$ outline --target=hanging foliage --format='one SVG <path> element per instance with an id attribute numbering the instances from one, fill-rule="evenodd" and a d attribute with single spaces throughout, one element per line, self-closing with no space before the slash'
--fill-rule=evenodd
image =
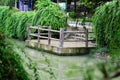
<path id="1" fill-rule="evenodd" d="M 27 26 L 30 22 L 31 23 L 34 25 L 39 26 L 37 25 L 46 26 L 51 26 L 53 30 L 54 29 L 58 30 L 62 27 L 65 27 L 67 23 L 66 21 L 66 17 L 65 13 L 58 5 L 54 3 L 49 0 L 44 0 L 46 1 L 40 0 L 38 0 L 37 3 L 37 9 L 36 11 L 26 12 L 18 11 L 18 10 L 14 8 L 10 8 L 5 6 L 0 6 L 0 22 L 1 32 L 4 31 L 6 32 L 4 33 L 8 36 L 22 40 L 25 40 L 27 37 Z"/>
<path id="2" fill-rule="evenodd" d="M 20 17 L 19 19 L 19 23 L 16 30 L 17 30 L 17 36 L 19 39 L 24 40 L 27 38 L 27 28 L 28 24 L 32 23 L 32 19 L 34 14 L 34 12 L 23 12 Z"/>
<path id="3" fill-rule="evenodd" d="M 0 24 L 1 30 L 0 30 L 2 33 L 5 29 L 5 26 L 7 22 L 8 16 L 11 16 L 12 11 L 7 7 L 0 7 Z"/>
<path id="4" fill-rule="evenodd" d="M 97 43 L 99 47 L 101 47 L 105 46 L 109 48 L 120 48 L 120 36 L 119 38 L 120 34 L 120 23 L 119 25 L 120 17 L 120 10 L 119 12 L 120 6 L 120 1 L 116 0 L 118 1 L 113 1 L 109 2 L 104 5 L 99 7 L 95 13 L 93 19 L 94 29 L 96 36 Z"/>
<path id="5" fill-rule="evenodd" d="M 37 4 L 36 8 L 37 6 L 37 10 L 35 15 L 33 19 L 33 25 L 38 25 L 47 26 L 51 26 L 52 28 L 53 29 L 58 30 L 62 27 L 65 27 L 67 23 L 66 21 L 66 17 L 65 12 L 59 7 L 61 6 L 59 6 L 55 3 L 54 3 L 49 0 L 44 1 L 40 1 L 38 0 Z"/>
<path id="6" fill-rule="evenodd" d="M 6 32 L 4 33 L 8 36 L 16 38 L 23 40 L 25 40 L 27 37 L 27 27 L 28 23 L 32 23 L 33 15 L 34 15 L 34 11 L 30 12 L 21 12 L 14 8 L 10 9 L 8 8 L 10 7 L 0 7 L 0 24 L 1 30 L 0 28 L 1 32 L 4 31 Z"/>

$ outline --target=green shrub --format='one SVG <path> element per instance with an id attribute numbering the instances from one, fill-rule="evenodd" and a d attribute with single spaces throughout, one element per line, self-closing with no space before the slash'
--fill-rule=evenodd
<path id="1" fill-rule="evenodd" d="M 19 39 L 24 40 L 27 38 L 27 26 L 28 26 L 28 24 L 32 23 L 32 19 L 34 14 L 34 12 L 23 12 L 22 14 L 19 15 L 21 17 L 19 18 L 19 23 L 17 27 L 17 36 Z M 21 16 L 20 15 L 21 15 Z"/>
<path id="2" fill-rule="evenodd" d="M 27 37 L 27 27 L 28 23 L 32 23 L 32 20 L 35 12 L 34 11 L 30 12 L 22 12 L 21 10 L 21 12 L 14 8 L 10 9 L 8 9 L 10 8 L 5 6 L 3 7 L 0 6 L 0 22 L 1 32 L 4 31 L 5 31 L 5 33 L 6 35 L 11 37 L 16 38 L 23 40 L 25 40 Z"/>
<path id="3" fill-rule="evenodd" d="M 26 12 L 18 11 L 18 10 L 14 8 L 10 8 L 5 6 L 0 6 L 0 32 L 5 31 L 5 34 L 10 37 L 16 38 L 21 40 L 25 40 L 27 37 L 27 25 L 32 23 L 34 25 L 48 26 L 52 26 L 52 30 L 53 29 L 59 30 L 61 27 L 65 27 L 67 23 L 66 21 L 66 17 L 65 13 L 58 5 L 54 3 L 49 0 L 44 1 L 40 0 L 38 0 L 37 7 L 38 9 L 36 11 Z"/>
<path id="4" fill-rule="evenodd" d="M 7 7 L 0 7 L 0 28 L 1 26 L 0 32 L 1 32 L 5 31 L 5 27 L 7 22 L 7 20 L 9 17 L 10 15 L 11 17 L 12 11 Z"/>
<path id="5" fill-rule="evenodd" d="M 114 49 L 115 48 L 120 48 L 120 36 L 119 38 L 120 34 L 120 23 L 119 25 L 120 17 L 120 10 L 119 12 L 120 6 L 120 1 L 111 1 L 113 2 L 109 2 L 104 5 L 99 7 L 95 13 L 93 19 L 94 29 L 96 36 L 96 38 L 98 46 L 102 47 L 106 46 L 106 47 Z"/>
<path id="6" fill-rule="evenodd" d="M 52 28 L 53 29 L 58 30 L 62 27 L 65 27 L 67 23 L 66 21 L 66 17 L 65 12 L 60 8 L 61 7 L 56 4 L 57 3 L 50 2 L 49 0 L 47 1 L 41 1 L 43 2 L 38 1 L 37 8 L 38 8 L 35 15 L 33 19 L 33 25 L 38 25 L 47 26 L 51 26 Z"/>
<path id="7" fill-rule="evenodd" d="M 21 13 L 17 12 L 13 14 L 12 13 L 11 17 L 9 17 L 7 22 L 6 25 L 6 33 L 5 31 L 6 35 L 7 35 L 11 37 L 17 38 L 17 27 L 19 23 L 20 17 L 22 16 L 18 15 Z"/>
<path id="8" fill-rule="evenodd" d="M 23 60 L 22 56 L 21 56 L 16 52 L 19 51 L 22 52 L 20 48 L 17 47 L 19 46 L 14 45 L 13 42 L 9 41 L 11 40 L 6 39 L 5 35 L 0 32 L 0 80 L 30 80 L 30 77 L 28 73 L 26 72 L 25 67 L 27 67 L 27 64 Z M 26 54 L 21 54 L 24 55 Z M 16 49 L 17 51 L 15 51 Z"/>
<path id="9" fill-rule="evenodd" d="M 29 58 L 25 53 L 24 51 L 24 47 L 16 44 L 15 42 L 7 38 L 4 33 L 6 32 L 2 31 L 1 33 L 0 31 L 0 80 L 38 80 L 38 79 L 34 74 L 38 73 L 35 71 L 36 69 Z M 1 31 L 1 26 L 0 29 Z"/>

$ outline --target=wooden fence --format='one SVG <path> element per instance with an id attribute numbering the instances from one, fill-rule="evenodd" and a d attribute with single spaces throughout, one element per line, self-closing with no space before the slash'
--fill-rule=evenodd
<path id="1" fill-rule="evenodd" d="M 91 40 L 88 40 L 88 34 L 92 32 L 88 32 L 88 29 L 84 28 L 83 31 L 67 31 L 63 29 L 65 28 L 60 28 L 59 32 L 58 30 L 52 30 L 50 26 L 49 27 L 41 26 L 30 26 L 29 24 L 28 29 L 28 40 L 31 40 L 31 36 L 34 36 L 38 38 L 38 43 L 40 43 L 40 39 L 42 38 L 43 39 L 48 39 L 48 45 L 52 44 L 51 43 L 51 40 L 58 40 L 59 42 L 59 47 L 62 48 L 65 41 L 70 41 L 74 42 L 77 40 L 72 39 L 74 40 L 65 40 L 65 34 L 70 33 L 78 33 L 85 34 L 85 39 L 81 39 L 78 41 L 84 41 L 85 43 L 85 47 L 88 47 L 88 42 Z M 53 38 L 52 35 L 53 31 L 54 33 L 58 33 L 59 34 L 59 38 L 57 39 L 58 38 Z M 32 33 L 31 29 L 32 31 L 32 29 L 37 30 L 37 33 Z M 49 33 L 45 34 L 47 33 L 43 33 L 40 31 L 46 31 Z M 48 36 L 45 36 L 46 35 Z"/>

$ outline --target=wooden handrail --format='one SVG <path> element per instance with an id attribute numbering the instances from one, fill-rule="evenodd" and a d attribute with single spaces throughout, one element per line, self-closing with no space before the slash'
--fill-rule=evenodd
<path id="1" fill-rule="evenodd" d="M 83 31 L 65 31 L 64 28 L 61 28 L 60 31 L 54 30 L 51 29 L 51 27 L 47 27 L 35 26 L 36 27 L 32 26 L 29 25 L 28 28 L 28 40 L 31 40 L 31 36 L 34 36 L 38 38 L 38 43 L 40 43 L 40 38 L 48 39 L 48 44 L 49 46 L 51 44 L 51 40 L 59 40 L 59 44 L 60 42 L 59 47 L 62 48 L 64 43 L 64 42 L 69 41 L 67 42 L 71 41 L 69 42 L 76 41 L 84 41 L 85 42 L 85 46 L 88 47 L 88 42 L 92 40 L 88 40 L 88 34 L 93 32 L 89 32 L 88 29 L 84 28 Z M 85 35 L 85 39 L 75 40 L 76 39 L 72 40 L 64 40 L 65 38 L 65 34 L 67 33 L 84 33 Z M 52 38 L 51 34 L 52 36 L 51 32 L 55 32 L 59 33 L 59 39 L 53 38 Z M 37 33 L 33 33 L 32 34 L 31 29 L 35 29 L 39 32 Z M 48 33 L 39 33 L 42 31 L 48 31 Z M 45 36 L 42 34 L 45 34 L 49 36 Z"/>
<path id="2" fill-rule="evenodd" d="M 31 40 L 31 35 L 30 37 L 31 32 L 30 25 L 28 25 L 28 40 Z"/>
<path id="3" fill-rule="evenodd" d="M 60 33 L 59 40 L 60 38 L 59 43 L 60 41 L 59 47 L 62 48 L 63 47 L 64 39 L 64 28 L 62 28 L 60 29 Z"/>
<path id="4" fill-rule="evenodd" d="M 59 33 L 61 31 L 54 30 L 50 29 L 52 30 L 46 29 L 42 29 L 44 28 L 39 27 L 40 30 L 47 31 L 55 32 Z M 31 29 L 38 29 L 38 27 L 34 26 L 36 27 L 30 26 Z"/>
<path id="5" fill-rule="evenodd" d="M 87 48 L 88 46 L 88 29 L 85 28 L 85 40 L 86 44 L 85 44 Z"/>
<path id="6" fill-rule="evenodd" d="M 66 31 L 63 33 L 85 33 L 85 31 Z"/>

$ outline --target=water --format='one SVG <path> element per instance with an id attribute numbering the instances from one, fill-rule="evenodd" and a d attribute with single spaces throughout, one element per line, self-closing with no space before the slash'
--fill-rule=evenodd
<path id="1" fill-rule="evenodd" d="M 29 48 L 24 45 L 25 43 L 20 41 L 16 41 L 17 44 L 24 47 L 26 56 L 32 60 L 31 63 L 34 64 L 37 69 L 37 72 L 41 80 L 84 80 L 83 78 L 85 75 L 87 67 L 88 68 L 92 66 L 92 67 L 96 67 L 94 65 L 97 61 L 95 59 L 91 58 L 90 57 L 85 55 L 86 56 L 58 56 L 51 53 L 47 53 L 47 52 L 40 51 L 33 49 Z M 34 73 L 30 72 L 28 72 L 32 75 Z M 99 73 L 98 71 L 97 73 Z"/>

